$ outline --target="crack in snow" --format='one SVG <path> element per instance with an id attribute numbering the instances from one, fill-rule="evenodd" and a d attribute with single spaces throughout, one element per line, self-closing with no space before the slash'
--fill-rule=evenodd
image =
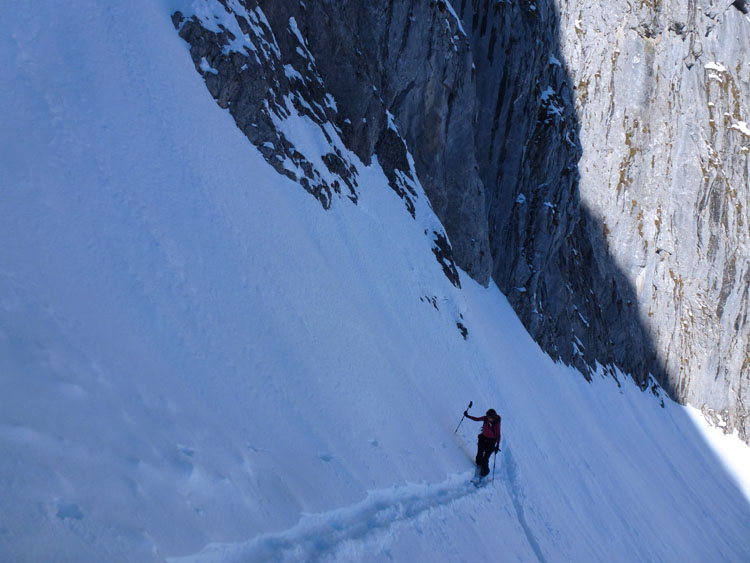
<path id="1" fill-rule="evenodd" d="M 530 546 L 540 563 L 547 563 L 533 530 L 526 520 L 522 496 L 523 489 L 519 488 L 517 468 L 509 445 L 505 445 L 504 454 L 505 462 L 503 466 L 507 481 L 510 485 L 509 490 L 511 494 L 512 503 L 517 515 L 518 520 Z"/>

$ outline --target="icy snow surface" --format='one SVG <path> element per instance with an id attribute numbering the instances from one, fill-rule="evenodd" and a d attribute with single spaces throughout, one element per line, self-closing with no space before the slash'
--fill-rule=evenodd
<path id="1" fill-rule="evenodd" d="M 5 66 L 0 88 L 0 408 L 0 561 L 282 561 L 314 560 L 695 561 L 750 561 L 750 505 L 683 408 L 636 390 L 625 376 L 591 382 L 540 353 L 496 287 L 482 288 L 463 275 L 461 292 L 447 282 L 422 232 L 435 216 L 410 217 L 376 164 L 359 169 L 360 203 L 338 199 L 327 212 L 299 186 L 274 172 L 209 95 L 169 17 L 185 3 L 163 0 L 62 3 L 47 0 L 12 4 L 0 12 L 0 53 Z M 493 480 L 480 490 L 468 485 L 478 424 L 467 420 L 453 433 L 469 400 L 476 415 L 492 405 L 503 415 L 503 441 Z M 284 123 L 315 150 L 318 141 L 304 119 Z M 460 313 L 469 332 L 465 341 L 454 323 Z"/>

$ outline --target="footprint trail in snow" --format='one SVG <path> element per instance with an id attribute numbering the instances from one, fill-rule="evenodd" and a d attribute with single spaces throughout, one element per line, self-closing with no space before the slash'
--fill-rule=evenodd
<path id="1" fill-rule="evenodd" d="M 293 527 L 281 532 L 262 534 L 245 542 L 221 544 L 209 544 L 197 554 L 169 559 L 169 563 L 222 563 L 252 561 L 309 561 L 332 555 L 335 549 L 345 542 L 360 539 L 404 521 L 410 520 L 432 509 L 449 504 L 458 499 L 479 491 L 469 480 L 473 473 L 453 474 L 441 483 L 411 484 L 384 489 L 370 491 L 365 499 L 353 505 L 322 513 L 303 515 L 299 522 Z"/>

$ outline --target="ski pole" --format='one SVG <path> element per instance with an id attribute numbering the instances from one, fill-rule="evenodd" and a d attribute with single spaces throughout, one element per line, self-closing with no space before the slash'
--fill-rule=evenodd
<path id="1" fill-rule="evenodd" d="M 495 470 L 495 466 L 497 454 L 500 450 L 499 447 L 495 452 L 495 454 L 493 460 L 493 470 L 492 481 L 494 487 Z"/>
<path id="2" fill-rule="evenodd" d="M 465 415 L 463 415 L 459 424 L 454 432 L 455 433 L 457 433 L 457 431 L 459 428 L 465 417 Z M 467 412 L 468 410 L 468 409 L 472 407 L 473 402 L 471 400 L 466 410 Z"/>

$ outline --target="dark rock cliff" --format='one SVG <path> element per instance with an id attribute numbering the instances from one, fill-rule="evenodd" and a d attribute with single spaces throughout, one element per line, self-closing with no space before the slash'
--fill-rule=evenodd
<path id="1" fill-rule="evenodd" d="M 484 0 L 463 0 L 459 7 L 465 26 L 470 31 L 477 76 L 476 93 L 478 117 L 475 132 L 475 145 L 480 174 L 487 191 L 488 222 L 493 263 L 492 276 L 508 298 L 532 335 L 548 353 L 590 374 L 598 362 L 604 365 L 617 365 L 645 386 L 650 372 L 661 380 L 655 354 L 634 309 L 634 291 L 615 265 L 603 239 L 599 220 L 588 212 L 581 199 L 578 163 L 581 156 L 580 125 L 574 108 L 574 85 L 569 75 L 559 40 L 560 20 L 555 1 L 523 2 L 491 2 Z"/>
<path id="2" fill-rule="evenodd" d="M 616 193 L 636 181 L 634 169 L 647 166 L 644 156 L 650 128 L 642 117 L 616 148 L 608 137 L 604 153 L 591 132 L 633 119 L 614 103 L 615 71 L 607 84 L 601 70 L 616 66 L 619 50 L 608 48 L 604 31 L 587 43 L 576 3 L 554 1 L 464 0 L 377 0 L 365 3 L 345 1 L 214 0 L 205 14 L 177 13 L 173 18 L 213 96 L 231 112 L 240 128 L 279 172 L 294 178 L 328 208 L 335 193 L 357 201 L 359 186 L 351 154 L 366 164 L 376 158 L 410 213 L 414 215 L 413 175 L 417 175 L 451 243 L 438 230 L 432 233 L 435 254 L 454 284 L 459 284 L 453 261 L 484 285 L 492 278 L 507 296 L 529 331 L 551 356 L 578 367 L 589 378 L 599 365 L 616 377 L 618 367 L 645 389 L 656 379 L 679 401 L 690 397 L 663 351 L 664 341 L 645 310 L 637 273 L 629 265 L 631 243 L 623 233 L 644 232 L 637 214 L 611 211 L 617 207 L 600 193 Z M 684 47 L 693 65 L 700 45 L 677 18 L 667 27 L 661 5 L 626 3 L 635 37 L 644 42 L 643 57 L 654 66 L 654 38 L 667 29 Z M 291 108 L 318 124 L 333 147 L 322 163 L 308 162 L 280 130 L 278 121 Z M 617 162 L 620 179 L 611 191 L 606 174 L 591 174 L 592 162 Z M 726 395 L 699 404 L 709 409 L 727 411 Z M 240 33 L 253 44 L 250 49 L 232 47 Z M 585 108 L 608 108 L 608 114 L 595 119 Z M 600 52 L 583 67 L 580 52 Z M 729 374 L 728 379 L 741 382 L 750 362 L 744 363 L 739 376 Z M 731 330 L 747 343 L 745 324 Z M 743 430 L 745 423 L 736 415 L 729 426 Z M 742 110 L 735 117 L 737 129 L 745 127 Z M 734 398 L 735 413 L 743 412 L 743 399 Z M 625 161 L 610 156 L 625 150 Z M 643 100 L 655 93 L 640 92 Z"/>
<path id="3" fill-rule="evenodd" d="M 397 2 L 381 0 L 364 3 L 329 1 L 309 3 L 261 1 L 260 5 L 274 29 L 284 29 L 290 17 L 295 18 L 310 47 L 327 88 L 337 101 L 339 112 L 348 122 L 339 122 L 346 143 L 365 164 L 376 154 L 381 164 L 389 168 L 394 156 L 388 149 L 386 114 L 391 113 L 414 159 L 416 171 L 433 207 L 449 235 L 458 264 L 472 276 L 486 284 L 489 279 L 491 266 L 486 217 L 484 186 L 479 177 L 474 152 L 472 128 L 475 104 L 471 50 L 458 20 L 449 13 L 450 7 L 444 2 Z"/>

